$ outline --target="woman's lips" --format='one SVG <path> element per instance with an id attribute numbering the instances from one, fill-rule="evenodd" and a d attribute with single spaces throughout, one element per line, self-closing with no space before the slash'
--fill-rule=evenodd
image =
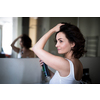
<path id="1" fill-rule="evenodd" d="M 61 49 L 56 49 L 59 50 Z"/>

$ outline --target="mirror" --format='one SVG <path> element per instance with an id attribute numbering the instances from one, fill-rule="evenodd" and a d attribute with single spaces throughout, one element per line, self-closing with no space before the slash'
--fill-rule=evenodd
<path id="1" fill-rule="evenodd" d="M 19 36 L 23 34 L 25 34 L 29 36 L 29 37 L 32 41 L 32 47 L 36 42 L 36 38 L 37 22 L 37 18 L 35 17 L 29 17 L 31 18 L 27 17 L 0 17 L 0 27 L 1 25 L 0 30 L 0 36 L 2 40 L 0 42 L 1 43 L 0 46 L 0 51 L 3 56 L 4 53 L 6 57 L 9 58 L 16 58 L 18 57 L 18 53 L 17 53 L 13 50 L 12 49 L 11 45 L 14 40 Z M 19 48 L 21 48 L 19 38 L 14 45 L 15 46 Z M 32 50 L 32 48 L 29 49 Z"/>
<path id="2" fill-rule="evenodd" d="M 84 36 L 86 40 L 86 47 L 87 53 L 83 56 L 86 57 L 99 57 L 100 55 L 100 49 L 99 51 L 100 45 L 100 31 L 99 27 L 100 23 L 100 18 L 98 17 L 0 17 L 0 52 L 5 53 L 8 58 L 10 57 L 13 58 L 17 58 L 17 53 L 16 53 L 12 50 L 11 46 L 10 46 L 13 40 L 23 33 L 28 34 L 29 36 L 32 40 L 32 46 L 50 29 L 60 22 L 68 22 L 73 24 L 79 27 L 79 28 Z M 58 55 L 55 46 L 53 39 L 54 41 L 54 33 L 50 38 L 46 44 L 45 48 L 44 49 L 49 52 L 55 55 Z M 19 42 L 19 40 L 15 45 L 19 47 L 20 47 Z M 6 27 L 8 28 L 4 30 L 4 27 Z M 6 50 L 5 48 L 6 46 Z M 9 50 L 9 54 L 8 52 Z"/>

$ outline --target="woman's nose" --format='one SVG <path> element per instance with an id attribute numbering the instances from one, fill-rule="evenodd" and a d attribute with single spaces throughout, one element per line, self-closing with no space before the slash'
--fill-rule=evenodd
<path id="1" fill-rule="evenodd" d="M 55 47 L 58 47 L 58 43 L 56 43 Z"/>

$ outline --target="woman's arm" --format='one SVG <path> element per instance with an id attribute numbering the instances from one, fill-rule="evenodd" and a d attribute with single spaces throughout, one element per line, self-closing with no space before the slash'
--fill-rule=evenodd
<path id="1" fill-rule="evenodd" d="M 20 48 L 19 50 L 19 48 L 14 46 L 16 42 L 21 36 L 17 37 L 12 43 L 11 46 L 14 51 L 18 53 L 19 53 Z"/>
<path id="2" fill-rule="evenodd" d="M 46 33 L 38 42 L 34 45 L 33 50 L 38 57 L 49 66 L 54 69 L 60 71 L 62 70 L 66 70 L 66 66 L 68 65 L 67 59 L 66 61 L 64 58 L 57 56 L 56 56 L 52 54 L 51 54 L 43 49 L 47 41 L 53 33 L 57 32 L 58 30 L 59 32 L 60 26 L 63 24 L 59 24 L 57 25 Z"/>

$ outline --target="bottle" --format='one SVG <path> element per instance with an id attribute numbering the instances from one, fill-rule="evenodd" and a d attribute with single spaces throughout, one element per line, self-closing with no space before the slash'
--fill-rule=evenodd
<path id="1" fill-rule="evenodd" d="M 45 76 L 45 84 L 48 84 L 51 78 L 50 79 L 50 75 L 49 70 L 47 65 L 43 62 L 42 69 Z"/>
<path id="2" fill-rule="evenodd" d="M 49 77 L 50 75 L 48 67 L 44 62 L 42 66 L 42 67 L 44 75 L 46 76 L 44 77 Z"/>

